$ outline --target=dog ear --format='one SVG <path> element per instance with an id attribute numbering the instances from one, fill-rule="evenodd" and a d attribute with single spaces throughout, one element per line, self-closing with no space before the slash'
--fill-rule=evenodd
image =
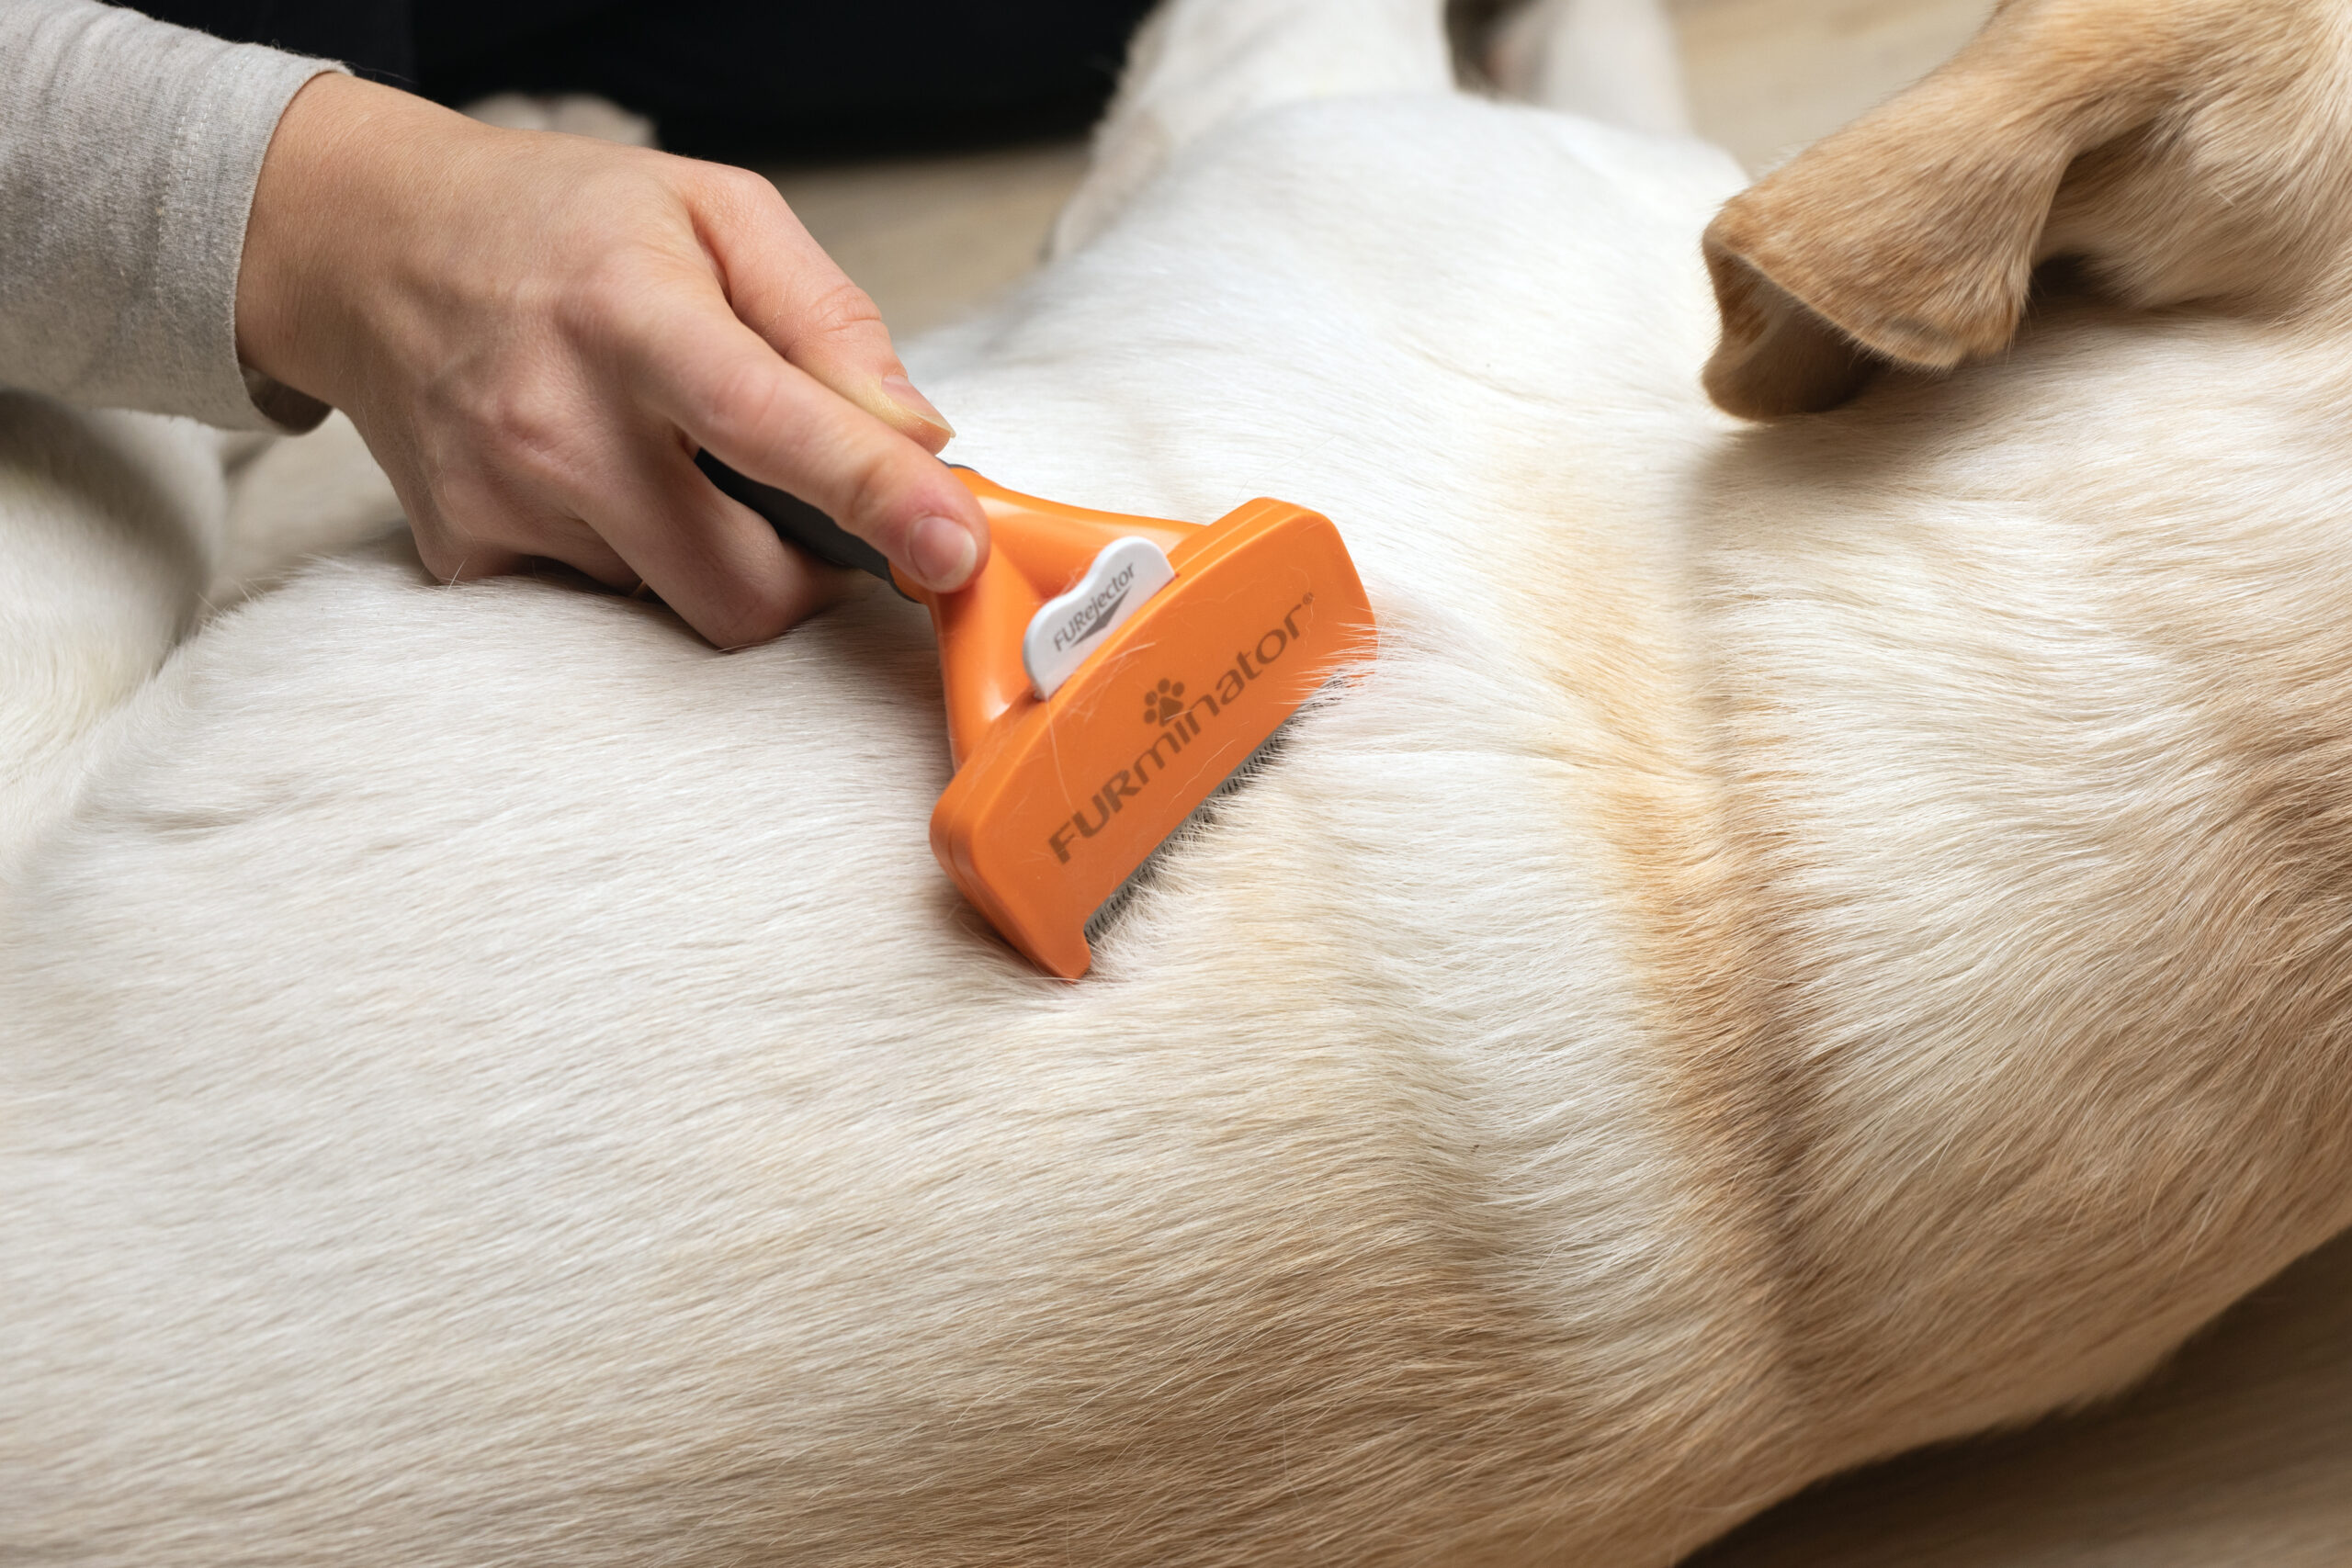
<path id="1" fill-rule="evenodd" d="M 1760 419 L 1836 406 L 1888 364 L 1942 371 L 2004 348 L 2015 332 L 2026 300 L 2046 220 L 2075 157 L 2150 121 L 2168 98 L 2185 40 L 2166 5 L 2102 0 L 2007 0 L 1976 39 L 1954 60 L 1895 99 L 1809 150 L 1727 204 L 1706 231 L 1704 249 L 1721 314 L 1723 337 L 1703 375 L 1708 394 L 1728 412 Z"/>

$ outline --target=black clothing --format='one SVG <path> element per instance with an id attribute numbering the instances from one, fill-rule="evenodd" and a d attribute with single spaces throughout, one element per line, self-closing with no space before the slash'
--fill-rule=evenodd
<path id="1" fill-rule="evenodd" d="M 1128 37 L 1151 0 L 906 0 L 891 6 L 775 0 L 141 0 L 148 14 L 228 38 L 344 60 L 360 73 L 454 104 L 501 90 L 598 93 L 655 119 L 665 146 L 687 152 L 777 155 L 895 151 L 1080 130 L 1099 113 L 1124 60 Z"/>

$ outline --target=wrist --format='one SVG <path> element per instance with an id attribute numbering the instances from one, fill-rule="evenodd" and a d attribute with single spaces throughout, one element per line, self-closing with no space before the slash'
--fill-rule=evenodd
<path id="1" fill-rule="evenodd" d="M 248 217 L 236 290 L 236 344 L 241 363 L 276 381 L 329 403 L 341 404 L 343 350 L 356 338 L 355 308 L 378 284 L 371 276 L 391 241 L 405 164 L 435 118 L 468 124 L 453 113 L 394 89 L 334 73 L 315 76 L 288 103 L 266 152 Z"/>

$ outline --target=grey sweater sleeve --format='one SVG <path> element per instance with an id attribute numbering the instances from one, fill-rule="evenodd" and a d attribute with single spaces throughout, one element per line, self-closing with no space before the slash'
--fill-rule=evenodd
<path id="1" fill-rule="evenodd" d="M 246 224 L 261 163 L 282 110 L 303 84 L 334 64 L 218 39 L 90 0 L 0 0 L 0 381 L 88 406 L 125 407 L 181 414 L 229 428 L 308 428 L 324 415 L 323 404 L 240 367 L 235 344 L 235 289 Z"/>

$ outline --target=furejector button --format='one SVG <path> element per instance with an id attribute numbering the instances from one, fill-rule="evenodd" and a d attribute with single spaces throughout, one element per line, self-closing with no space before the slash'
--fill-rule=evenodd
<path id="1" fill-rule="evenodd" d="M 1102 639 L 1176 577 L 1162 548 L 1148 539 L 1132 536 L 1106 545 L 1073 588 L 1046 602 L 1035 614 L 1023 637 L 1023 661 L 1035 695 L 1042 700 L 1057 689 Z"/>

